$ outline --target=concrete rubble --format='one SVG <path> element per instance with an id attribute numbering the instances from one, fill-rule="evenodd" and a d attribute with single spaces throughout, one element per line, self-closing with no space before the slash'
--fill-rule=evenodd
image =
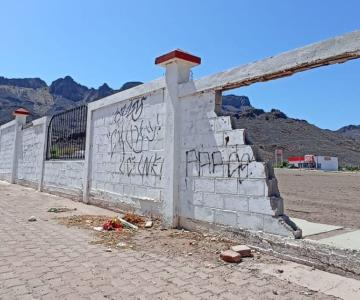
<path id="1" fill-rule="evenodd" d="M 242 258 L 240 254 L 232 250 L 225 250 L 220 253 L 220 258 L 226 262 L 233 263 L 238 263 L 242 261 Z"/>
<path id="2" fill-rule="evenodd" d="M 245 245 L 235 245 L 237 246 L 233 246 L 232 245 L 231 250 L 240 254 L 242 258 L 243 257 L 251 257 L 252 255 L 251 250 L 252 249 Z"/>

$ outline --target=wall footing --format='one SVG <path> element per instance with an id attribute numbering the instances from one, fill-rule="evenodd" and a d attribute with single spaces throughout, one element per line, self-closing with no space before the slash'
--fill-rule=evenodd
<path id="1" fill-rule="evenodd" d="M 360 251 L 349 249 L 344 249 L 322 244 L 317 241 L 305 239 L 297 239 L 270 234 L 259 231 L 255 231 L 231 228 L 229 227 L 211 224 L 205 222 L 182 218 L 181 220 L 182 228 L 189 230 L 200 232 L 208 231 L 221 234 L 230 239 L 236 240 L 242 243 L 246 243 L 250 247 L 260 252 L 286 260 L 310 266 L 325 271 L 360 280 Z"/>

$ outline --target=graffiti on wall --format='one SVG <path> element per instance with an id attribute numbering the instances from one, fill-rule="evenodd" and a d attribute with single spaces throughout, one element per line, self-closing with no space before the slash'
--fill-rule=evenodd
<path id="1" fill-rule="evenodd" d="M 133 174 L 139 174 L 142 176 L 157 176 L 161 178 L 164 159 L 157 151 L 149 151 L 149 147 L 158 141 L 159 133 L 162 129 L 160 116 L 157 112 L 150 118 L 143 118 L 145 97 L 130 100 L 116 109 L 112 116 L 112 120 L 110 128 L 107 135 L 110 145 L 110 155 L 112 159 L 116 154 L 120 155 L 120 159 L 118 169 L 121 175 L 131 176 Z"/>
<path id="2" fill-rule="evenodd" d="M 191 176 L 196 176 L 201 177 L 204 171 L 208 174 L 215 174 L 218 168 L 221 168 L 221 171 L 225 166 L 224 172 L 225 172 L 224 176 L 229 178 L 234 177 L 241 179 L 246 179 L 249 175 L 249 169 L 248 167 L 251 162 L 255 161 L 253 154 L 246 153 L 239 154 L 238 147 L 239 146 L 235 146 L 234 150 L 227 155 L 219 151 L 207 152 L 209 151 L 201 151 L 194 149 L 186 151 L 186 177 Z M 195 172 L 193 171 L 193 167 L 195 167 Z"/>

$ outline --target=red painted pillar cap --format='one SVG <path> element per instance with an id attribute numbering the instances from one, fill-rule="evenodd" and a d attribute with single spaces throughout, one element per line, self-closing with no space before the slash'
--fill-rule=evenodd
<path id="1" fill-rule="evenodd" d="M 155 60 L 155 64 L 158 65 L 163 65 L 168 63 L 176 59 L 180 59 L 188 62 L 194 65 L 198 65 L 201 64 L 201 58 L 193 55 L 180 49 L 177 49 L 158 57 Z"/>
<path id="2" fill-rule="evenodd" d="M 30 112 L 27 110 L 23 108 L 19 108 L 17 109 L 13 112 L 14 117 L 15 116 L 19 115 L 26 116 L 30 115 Z"/>

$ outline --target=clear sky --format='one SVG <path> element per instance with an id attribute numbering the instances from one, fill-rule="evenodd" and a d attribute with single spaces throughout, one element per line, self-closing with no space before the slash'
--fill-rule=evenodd
<path id="1" fill-rule="evenodd" d="M 154 58 L 175 48 L 180 48 L 202 57 L 202 65 L 193 70 L 195 79 L 311 43 L 355 30 L 360 28 L 360 1 L 312 0 L 293 1 L 289 0 L 267 1 L 186 0 L 178 1 L 164 0 L 160 1 L 72 0 L 0 0 L 0 76 L 13 78 L 28 77 L 39 77 L 50 83 L 57 78 L 70 75 L 78 82 L 88 86 L 97 87 L 105 82 L 117 89 L 126 81 L 148 81 L 161 76 L 164 70 L 154 65 Z M 347 124 L 360 124 L 360 60 L 320 69 L 276 81 L 256 85 L 234 91 L 238 94 L 248 95 L 253 105 L 266 110 L 276 107 L 292 117 L 304 119 L 323 128 L 336 129 Z"/>

